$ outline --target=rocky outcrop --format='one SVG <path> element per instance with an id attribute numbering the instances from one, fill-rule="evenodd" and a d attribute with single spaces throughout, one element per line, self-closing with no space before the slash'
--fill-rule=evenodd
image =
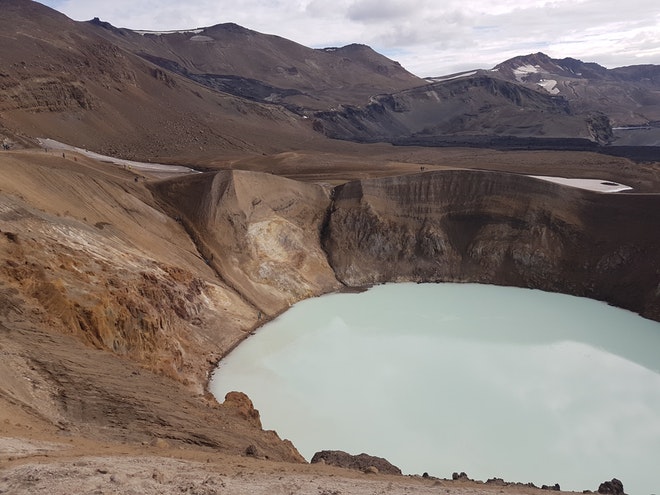
<path id="1" fill-rule="evenodd" d="M 252 402 L 247 395 L 241 392 L 232 391 L 226 394 L 225 399 L 222 405 L 225 408 L 234 411 L 236 415 L 253 425 L 259 428 L 262 428 L 259 411 L 255 409 Z"/>
<path id="2" fill-rule="evenodd" d="M 71 109 L 75 110 L 90 109 L 94 106 L 93 99 L 82 82 L 67 80 L 68 78 L 49 76 L 28 78 L 24 80 L 18 80 L 6 74 L 0 74 L 0 91 L 4 94 L 3 103 L 0 107 L 2 111 L 17 109 L 39 112 L 46 111 L 56 112 Z"/>
<path id="3" fill-rule="evenodd" d="M 154 188 L 168 203 L 195 241 L 201 254 L 221 278 L 253 305 L 266 314 L 275 314 L 297 301 L 333 290 L 340 287 L 320 245 L 320 233 L 330 200 L 328 192 L 323 187 L 265 174 L 241 171 L 224 171 L 219 173 L 198 175 L 156 184 Z"/>
<path id="4" fill-rule="evenodd" d="M 625 495 L 623 484 L 620 480 L 614 478 L 610 481 L 606 481 L 600 484 L 597 493 L 601 494 L 612 495 Z"/>
<path id="5" fill-rule="evenodd" d="M 600 299 L 656 319 L 660 318 L 660 296 L 657 283 L 660 265 L 654 253 L 660 248 L 657 214 L 658 196 L 627 194 L 608 195 L 557 185 L 520 175 L 479 171 L 455 170 L 353 182 L 337 187 L 323 240 L 332 267 L 340 280 L 349 287 L 404 281 L 429 282 L 447 281 L 488 283 L 534 288 Z"/>
<path id="6" fill-rule="evenodd" d="M 336 451 L 326 450 L 315 453 L 311 460 L 311 463 L 318 463 L 322 462 L 326 464 L 351 469 L 357 470 L 368 473 L 380 473 L 400 475 L 402 474 L 401 470 L 383 458 L 372 456 L 364 453 L 357 455 L 352 455 L 342 451 Z"/>
<path id="7" fill-rule="evenodd" d="M 556 483 L 557 484 L 551 485 L 542 485 L 541 488 L 542 490 L 557 491 L 561 491 L 560 485 Z"/>

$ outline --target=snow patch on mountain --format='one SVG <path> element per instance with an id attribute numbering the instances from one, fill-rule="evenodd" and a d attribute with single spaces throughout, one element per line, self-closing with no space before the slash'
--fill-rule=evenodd
<path id="1" fill-rule="evenodd" d="M 475 71 L 466 72 L 448 76 L 434 77 L 429 77 L 425 79 L 429 81 L 432 82 L 439 82 L 451 80 L 463 77 L 468 77 L 476 74 L 477 73 L 476 69 Z"/>
<path id="2" fill-rule="evenodd" d="M 542 79 L 541 81 L 537 83 L 537 84 L 545 89 L 548 93 L 553 94 L 555 95 L 560 93 L 559 89 L 555 86 L 557 86 L 557 81 L 555 80 L 550 79 L 546 80 L 547 79 Z"/>
<path id="3" fill-rule="evenodd" d="M 141 35 L 156 35 L 161 36 L 159 35 L 178 34 L 198 34 L 204 31 L 205 28 L 196 28 L 198 29 L 179 30 L 161 31 L 139 30 L 133 31 Z"/>
<path id="4" fill-rule="evenodd" d="M 571 178 L 551 176 L 546 176 L 528 175 L 530 177 L 568 186 L 604 193 L 613 193 L 632 190 L 632 187 L 612 181 L 600 179 L 587 179 Z"/>
<path id="5" fill-rule="evenodd" d="M 517 81 L 524 82 L 525 77 L 529 75 L 534 73 L 538 73 L 540 68 L 539 66 L 535 66 L 528 64 L 512 69 Z"/>

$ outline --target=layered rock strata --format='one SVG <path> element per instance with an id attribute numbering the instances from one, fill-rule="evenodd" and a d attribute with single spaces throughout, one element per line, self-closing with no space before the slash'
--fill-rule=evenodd
<path id="1" fill-rule="evenodd" d="M 660 319 L 660 264 L 656 254 L 660 246 L 658 207 L 660 196 L 641 194 L 604 194 L 553 184 L 526 176 L 482 171 L 455 170 L 352 182 L 336 188 L 331 213 L 324 231 L 323 243 L 337 277 L 347 286 L 360 286 L 403 281 L 432 282 L 446 281 L 487 283 L 534 288 L 599 299 L 655 319 Z"/>

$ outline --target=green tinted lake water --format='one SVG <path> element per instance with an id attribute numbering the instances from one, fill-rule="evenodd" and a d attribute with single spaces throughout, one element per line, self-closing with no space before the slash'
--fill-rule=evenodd
<path id="1" fill-rule="evenodd" d="M 453 471 L 465 471 L 471 478 L 485 480 L 493 477 L 538 484 L 560 484 L 563 490 L 596 490 L 601 482 L 617 476 L 629 495 L 646 495 L 660 491 L 660 324 L 596 301 L 534 290 L 472 284 L 386 284 L 358 294 L 334 294 L 300 302 L 261 329 L 222 361 L 211 382 L 211 390 L 221 402 L 226 392 L 237 389 L 248 394 L 261 414 L 264 429 L 275 429 L 281 437 L 290 439 L 308 460 L 318 450 L 335 449 L 384 457 L 407 473 L 449 477 Z"/>

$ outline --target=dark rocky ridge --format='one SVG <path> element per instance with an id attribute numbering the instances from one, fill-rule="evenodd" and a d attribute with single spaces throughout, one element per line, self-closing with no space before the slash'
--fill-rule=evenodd
<path id="1" fill-rule="evenodd" d="M 373 96 L 370 104 L 362 107 L 344 106 L 336 110 L 315 113 L 314 129 L 332 138 L 366 142 L 386 141 L 401 144 L 413 144 L 430 145 L 445 140 L 469 143 L 475 139 L 477 144 L 488 139 L 519 139 L 548 139 L 547 144 L 558 138 L 565 140 L 577 139 L 594 143 L 608 143 L 613 137 L 608 117 L 604 113 L 576 110 L 565 97 L 546 94 L 515 83 L 483 75 L 435 83 L 386 95 Z"/>

